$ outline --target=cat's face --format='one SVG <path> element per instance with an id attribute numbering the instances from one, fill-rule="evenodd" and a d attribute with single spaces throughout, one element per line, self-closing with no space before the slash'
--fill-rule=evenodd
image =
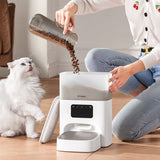
<path id="1" fill-rule="evenodd" d="M 23 57 L 25 58 L 21 58 L 12 62 L 8 63 L 8 67 L 10 70 L 10 72 L 16 72 L 16 74 L 27 76 L 36 75 L 38 75 L 38 72 L 35 65 L 32 61 L 33 60 L 27 57 Z"/>

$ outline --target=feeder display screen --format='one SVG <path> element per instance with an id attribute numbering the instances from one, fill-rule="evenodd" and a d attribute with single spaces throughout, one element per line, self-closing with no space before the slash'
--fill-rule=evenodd
<path id="1" fill-rule="evenodd" d="M 76 118 L 92 118 L 93 116 L 93 106 L 91 105 L 86 105 L 74 104 L 72 105 L 71 106 L 71 117 Z"/>

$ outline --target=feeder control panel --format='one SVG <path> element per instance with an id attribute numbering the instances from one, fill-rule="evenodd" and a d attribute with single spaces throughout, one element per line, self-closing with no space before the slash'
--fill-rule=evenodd
<path id="1" fill-rule="evenodd" d="M 71 105 L 71 117 L 76 118 L 92 118 L 93 116 L 93 106 L 91 105 L 87 105 L 81 104 L 83 105 L 79 104 L 75 104 Z"/>

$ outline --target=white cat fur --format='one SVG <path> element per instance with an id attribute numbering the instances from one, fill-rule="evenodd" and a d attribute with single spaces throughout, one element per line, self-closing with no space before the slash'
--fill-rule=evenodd
<path id="1" fill-rule="evenodd" d="M 44 94 L 44 91 L 41 86 L 39 81 L 38 72 L 35 66 L 35 65 L 30 58 L 26 57 L 14 61 L 9 63 L 8 64 L 8 68 L 10 69 L 10 73 L 7 79 L 0 80 L 0 135 L 6 137 L 11 137 L 23 134 L 26 134 L 27 137 L 32 138 L 37 138 L 39 135 L 35 131 L 35 122 L 43 120 L 44 116 L 44 114 L 39 107 L 40 100 L 41 100 Z"/>

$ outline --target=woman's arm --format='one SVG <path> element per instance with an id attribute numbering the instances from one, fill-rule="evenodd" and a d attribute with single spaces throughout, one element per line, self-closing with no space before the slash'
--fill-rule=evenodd
<path id="1" fill-rule="evenodd" d="M 151 52 L 143 57 L 139 60 L 135 62 L 125 66 L 122 66 L 118 67 L 111 71 L 111 73 L 114 75 L 110 78 L 109 82 L 114 81 L 110 86 L 110 88 L 109 88 L 111 92 L 114 92 L 124 85 L 129 78 L 130 77 L 136 73 L 147 69 L 152 67 L 160 63 L 160 44 L 158 43 Z"/>
<path id="2" fill-rule="evenodd" d="M 125 66 L 122 66 L 118 67 L 111 71 L 111 73 L 114 75 L 109 79 L 109 83 L 110 82 L 114 81 L 113 82 L 110 86 L 109 89 L 111 92 L 115 92 L 116 91 L 125 84 L 130 77 L 136 73 L 141 71 L 144 70 L 145 70 L 145 68 L 144 63 L 140 60 L 139 60 L 135 62 Z"/>
<path id="3" fill-rule="evenodd" d="M 64 33 L 65 35 L 67 31 L 69 28 L 72 32 L 75 27 L 75 19 L 74 21 L 75 14 L 81 15 L 83 14 L 94 13 L 104 9 L 115 7 L 123 5 L 125 0 L 71 0 L 64 8 L 57 11 L 56 14 L 56 21 L 61 24 L 64 25 Z"/>
<path id="4" fill-rule="evenodd" d="M 111 8 L 121 6 L 125 4 L 125 0 L 72 0 L 69 2 L 72 2 L 76 4 L 77 4 L 78 8 L 78 10 L 76 14 L 79 15 L 81 15 L 93 13 L 109 8 Z"/>
<path id="5" fill-rule="evenodd" d="M 160 62 L 160 44 L 158 43 L 151 52 L 140 59 L 144 64 L 146 70 L 147 69 L 153 67 L 155 65 L 159 64 Z"/>

